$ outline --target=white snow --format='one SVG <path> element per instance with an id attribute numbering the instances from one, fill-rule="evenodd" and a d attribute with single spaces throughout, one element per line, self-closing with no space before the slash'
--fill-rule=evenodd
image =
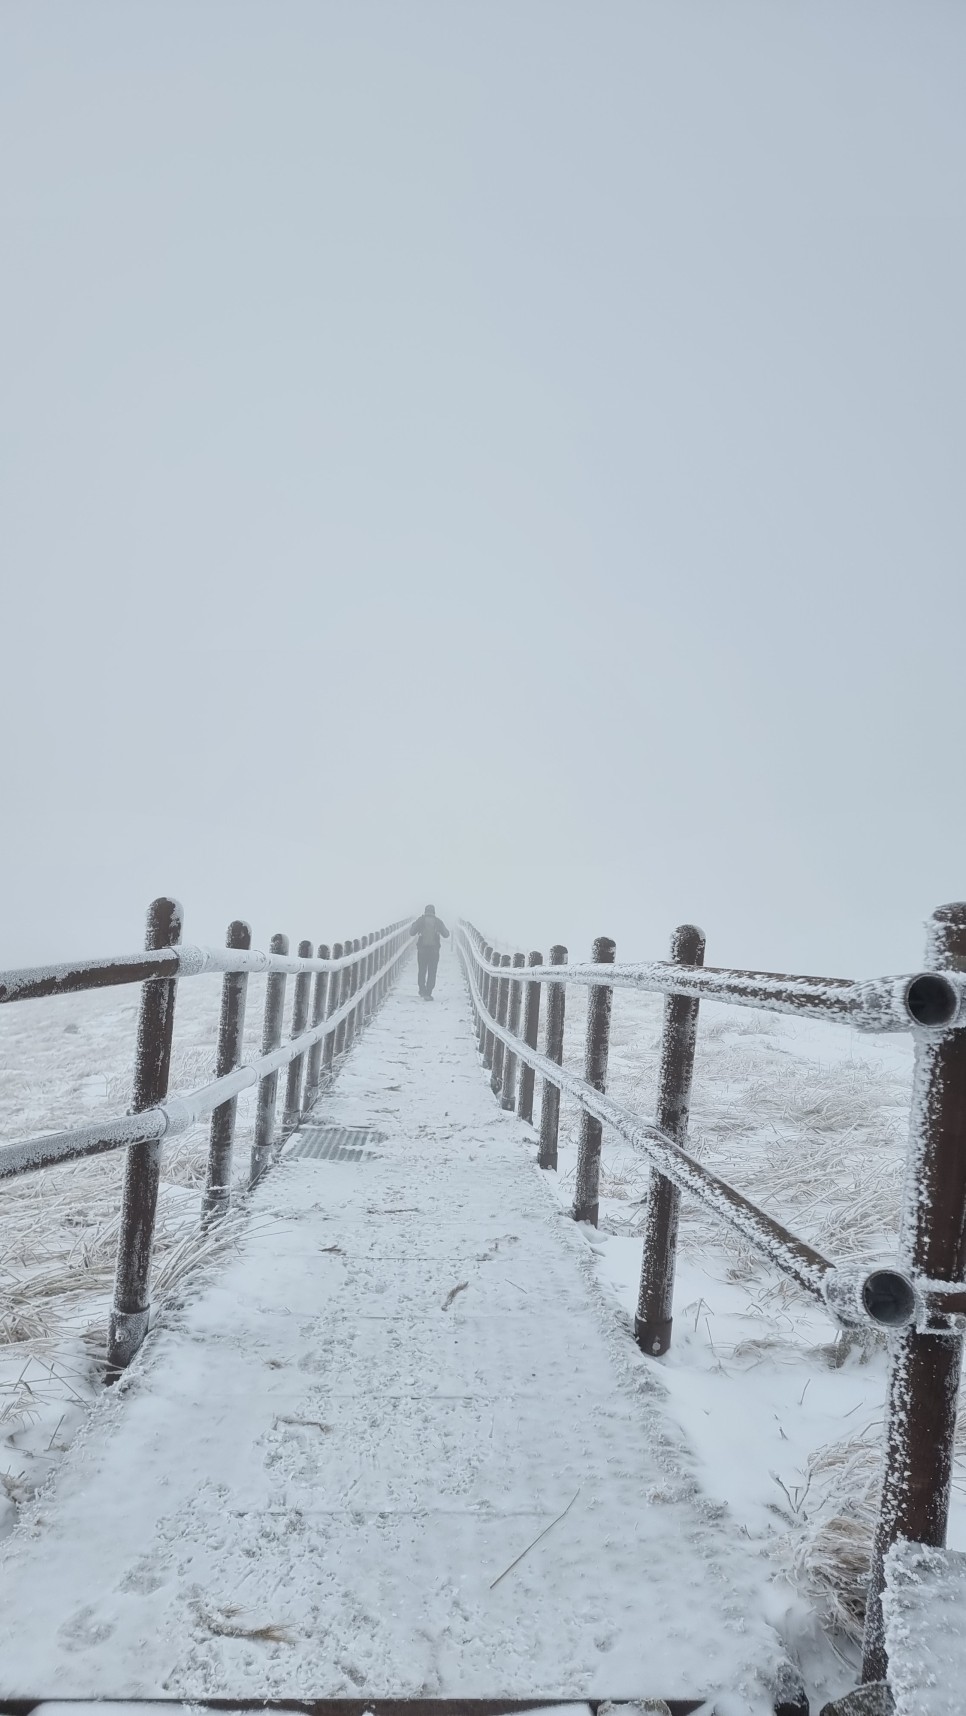
<path id="1" fill-rule="evenodd" d="M 686 1200 L 682 1208 L 672 1349 L 656 1367 L 669 1391 L 668 1409 L 706 1495 L 728 1504 L 742 1542 L 759 1558 L 759 1602 L 802 1664 L 813 1708 L 856 1683 L 862 1576 L 875 1509 L 886 1370 L 886 1350 L 841 1337 L 818 1305 Z M 828 1255 L 840 1259 L 883 1257 L 895 1248 L 908 1131 L 912 1057 L 908 1037 L 859 1037 L 852 1029 L 701 1002 L 690 1145 L 703 1161 Z M 8 1516 L 62 1460 L 95 1391 L 110 1281 L 121 1159 L 103 1157 L 6 1184 L 0 1296 L 0 1404 Z M 39 1000 L 0 1010 L 0 1124 L 6 1136 L 122 1111 L 128 1099 L 138 993 L 133 989 Z M 600 1232 L 581 1231 L 599 1280 L 620 1308 L 624 1342 L 636 1299 L 648 1165 L 604 1128 Z M 160 1232 L 153 1298 L 165 1318 L 165 1297 L 205 1253 L 196 1236 L 207 1133 L 200 1126 L 164 1150 Z M 624 990 L 615 994 L 608 1089 L 647 1121 L 654 1114 L 661 999 Z M 213 1071 L 220 984 L 200 978 L 178 986 L 173 1090 L 190 1090 Z M 336 1087 L 332 1117 L 371 1119 L 354 1071 L 383 1027 L 384 1013 L 353 1051 Z M 541 1176 L 567 1209 L 576 1154 L 577 1114 L 563 1097 L 559 1175 Z M 565 1064 L 581 1071 L 585 991 L 568 986 Z M 962 1418 L 949 1537 L 952 1549 L 966 1550 Z M 506 1128 L 474 1057 L 468 1023 L 460 1012 L 460 1054 L 469 1052 L 486 1123 Z M 251 978 L 246 1026 L 245 1058 L 258 1054 L 264 978 Z M 239 1100 L 235 1187 L 246 1171 L 255 1093 Z M 259 1196 L 259 1221 L 275 1222 L 276 1176 Z M 429 1021 L 462 1001 L 451 995 L 422 1010 Z M 332 1175 L 334 1166 L 306 1164 L 300 1172 Z M 361 1093 L 356 1110 L 339 1107 L 353 1088 Z M 441 978 L 456 965 L 444 952 Z"/>
<path id="2" fill-rule="evenodd" d="M 882 1598 L 890 1684 L 898 1716 L 958 1716 L 963 1709 L 966 1680 L 966 1555 L 899 1541 L 886 1558 L 886 1588 Z"/>
<path id="3" fill-rule="evenodd" d="M 417 1694 L 558 1697 L 734 1694 L 746 1711 L 768 1709 L 766 1687 L 782 1655 L 765 1611 L 762 1567 L 724 1508 L 701 1493 L 685 1438 L 666 1416 L 662 1381 L 632 1345 L 597 1281 L 593 1253 L 534 1167 L 531 1134 L 495 1105 L 479 1069 L 456 962 L 448 963 L 431 1007 L 406 987 L 391 998 L 350 1057 L 325 1114 L 338 1124 L 372 1123 L 390 1135 L 377 1162 L 284 1162 L 252 1199 L 254 1219 L 235 1256 L 167 1315 L 122 1385 L 98 1403 L 50 1489 L 25 1507 L 0 1562 L 0 1650 L 6 1695 L 80 1696 Z"/>

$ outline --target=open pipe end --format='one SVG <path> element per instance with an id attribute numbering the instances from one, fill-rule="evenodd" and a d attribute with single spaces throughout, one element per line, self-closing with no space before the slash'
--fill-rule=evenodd
<path id="1" fill-rule="evenodd" d="M 829 1309 L 838 1322 L 847 1327 L 867 1326 L 870 1322 L 884 1331 L 897 1331 L 918 1323 L 923 1308 L 920 1295 L 911 1279 L 903 1272 L 886 1264 L 878 1268 L 864 1270 L 860 1267 L 835 1268 L 828 1273 L 822 1283 L 822 1292 Z"/>
<path id="2" fill-rule="evenodd" d="M 904 997 L 906 1009 L 914 1024 L 930 1028 L 942 1028 L 955 1023 L 960 1007 L 959 989 L 946 977 L 938 973 L 924 972 L 912 978 L 906 986 Z"/>
<path id="3" fill-rule="evenodd" d="M 889 1269 L 880 1269 L 869 1274 L 861 1285 L 861 1300 L 868 1317 L 881 1328 L 905 1328 L 915 1322 L 919 1307 L 917 1294 L 912 1282 L 902 1273 Z"/>

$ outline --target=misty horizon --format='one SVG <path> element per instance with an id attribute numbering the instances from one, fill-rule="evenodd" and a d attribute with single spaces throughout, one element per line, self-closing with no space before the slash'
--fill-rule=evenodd
<path id="1" fill-rule="evenodd" d="M 54 1 L 0 19 L 4 267 L 4 665 L 2 966 L 135 949 L 154 895 L 180 899 L 188 942 L 220 942 L 232 917 L 250 920 L 258 948 L 276 931 L 332 943 L 433 902 L 448 925 L 463 914 L 500 941 L 588 958 L 594 935 L 614 936 L 619 959 L 663 957 L 677 922 L 702 925 L 709 964 L 861 976 L 918 968 L 931 909 L 966 894 L 962 673 L 966 112 L 966 14 L 944 3 L 777 6 L 519 0 L 511 9 L 428 0 L 145 7 Z"/>

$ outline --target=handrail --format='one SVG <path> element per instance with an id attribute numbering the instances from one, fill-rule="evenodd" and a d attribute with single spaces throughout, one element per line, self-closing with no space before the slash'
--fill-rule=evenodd
<path id="1" fill-rule="evenodd" d="M 479 988 L 470 972 L 466 974 L 473 1005 L 486 1014 L 487 1029 L 509 1046 L 515 1055 L 632 1146 L 640 1148 L 664 1174 L 716 1216 L 737 1228 L 750 1243 L 805 1289 L 828 1306 L 824 1285 L 837 1266 L 753 1204 L 734 1188 L 687 1153 L 656 1127 L 642 1122 L 634 1114 L 525 1043 L 486 1009 Z M 837 1307 L 831 1313 L 839 1320 L 853 1322 L 857 1319 L 844 1317 Z M 525 974 L 532 978 L 540 968 L 532 968 Z"/>
<path id="2" fill-rule="evenodd" d="M 538 1165 L 555 1168 L 560 1091 L 566 1091 L 582 1112 L 573 1218 L 597 1222 L 601 1124 L 644 1152 L 652 1164 L 635 1335 L 644 1352 L 658 1356 L 669 1348 L 679 1195 L 682 1190 L 724 1220 L 845 1324 L 873 1324 L 892 1336 L 885 1467 L 867 1596 L 863 1682 L 883 1680 L 887 1667 L 882 1607 L 885 1556 L 898 1538 L 940 1547 L 945 1543 L 966 1307 L 966 902 L 940 907 L 930 919 L 925 972 L 867 982 L 705 968 L 703 932 L 685 924 L 674 933 L 670 960 L 633 966 L 610 964 L 615 944 L 600 937 L 590 965 L 568 965 L 566 948 L 554 947 L 546 967 L 540 954 L 496 952 L 472 924 L 460 922 L 456 937 L 476 1018 L 482 1058 L 504 1107 L 513 1107 L 516 1062 L 543 1076 Z M 908 1030 L 914 1035 L 915 1063 L 898 1266 L 868 1270 L 835 1266 L 685 1151 L 699 1002 L 701 998 L 848 1023 L 863 1031 Z M 659 1125 L 647 1125 L 605 1095 L 611 995 L 616 986 L 658 991 L 665 996 L 658 1097 Z M 564 997 L 571 981 L 591 988 L 583 1080 L 562 1068 Z M 535 1029 L 518 1034 L 519 1007 L 507 1008 L 511 985 L 527 984 L 527 1018 L 536 1025 L 541 983 L 548 985 L 547 1053 L 536 1051 Z M 519 1079 L 517 1113 L 532 1120 L 532 1094 Z"/>
<path id="3" fill-rule="evenodd" d="M 891 1032 L 921 1028 L 945 1029 L 966 1026 L 966 978 L 958 973 L 923 972 L 863 981 L 710 967 L 688 968 L 664 960 L 635 964 L 570 964 L 509 968 L 500 975 L 512 983 L 543 982 L 630 989 L 702 999 L 801 1016 L 819 1016 L 831 1022 L 842 1022 L 864 1032 Z"/>
<path id="4" fill-rule="evenodd" d="M 303 941 L 292 956 L 286 935 L 274 935 L 268 953 L 251 949 L 251 928 L 239 919 L 228 926 L 225 948 L 183 946 L 180 939 L 184 913 L 177 901 L 161 898 L 149 908 L 145 949 L 139 953 L 0 972 L 0 1004 L 139 982 L 141 987 L 132 1111 L 128 1115 L 0 1145 L 0 1179 L 123 1148 L 127 1150 L 114 1290 L 108 1337 L 108 1376 L 115 1377 L 128 1365 L 144 1340 L 150 1320 L 149 1280 L 163 1141 L 210 1115 L 208 1169 L 202 1203 L 203 1226 L 223 1216 L 229 1207 L 237 1095 L 257 1085 L 258 1099 L 249 1181 L 253 1187 L 278 1154 L 275 1135 L 279 1072 L 288 1068 L 281 1133 L 282 1141 L 310 1111 L 336 1063 L 386 993 L 411 948 L 410 918 L 402 918 L 372 934 L 330 947 Z M 206 973 L 222 975 L 222 995 L 215 1078 L 190 1093 L 168 1096 L 177 981 Z M 243 1065 L 241 1057 L 248 977 L 261 971 L 267 974 L 261 1055 Z M 282 1044 L 285 991 L 289 975 L 296 977 L 290 1037 Z"/>
<path id="5" fill-rule="evenodd" d="M 879 1314 L 887 1271 L 861 1272 L 835 1264 L 706 1167 L 657 1126 L 646 1123 L 589 1083 L 525 1042 L 487 1007 L 482 992 L 464 958 L 464 970 L 473 1007 L 485 1019 L 485 1030 L 511 1050 L 513 1055 L 574 1101 L 584 1111 L 644 1153 L 661 1174 L 734 1229 L 789 1278 L 822 1302 L 835 1320 L 846 1327 L 864 1323 L 893 1328 L 899 1325 L 894 1301 Z M 928 1317 L 966 1311 L 966 1286 L 916 1278 L 897 1271 L 894 1292 L 908 1288 L 907 1313 L 901 1324 L 923 1324 Z M 501 966 L 498 980 L 555 981 L 567 970 L 585 974 L 588 966 Z M 485 970 L 483 937 L 463 920 L 457 926 L 457 947 L 470 944 L 476 970 Z M 863 1289 L 873 1276 L 878 1284 L 879 1297 L 863 1296 Z M 604 965 L 590 968 L 595 976 L 619 968 Z M 668 993 L 688 994 L 677 987 Z"/>
<path id="6" fill-rule="evenodd" d="M 0 1181 L 78 1158 L 177 1136 L 227 1102 L 295 1060 L 348 1019 L 383 980 L 382 971 L 354 992 L 350 1000 L 315 1026 L 300 1033 L 275 1050 L 193 1090 L 138 1113 L 56 1133 L 38 1135 L 0 1145 Z M 294 961 L 299 965 L 341 970 L 346 966 L 345 958 L 338 961 Z M 403 958 L 410 948 L 405 947 L 394 957 L 393 965 Z"/>
<path id="7" fill-rule="evenodd" d="M 180 945 L 159 950 L 117 955 L 83 961 L 0 971 L 0 1004 L 140 982 L 157 977 L 187 978 L 207 974 L 275 972 L 289 974 L 339 972 L 350 968 L 359 959 L 355 952 L 327 959 L 204 946 Z M 408 920 L 404 918 L 383 931 L 367 945 L 371 951 L 386 946 Z"/>

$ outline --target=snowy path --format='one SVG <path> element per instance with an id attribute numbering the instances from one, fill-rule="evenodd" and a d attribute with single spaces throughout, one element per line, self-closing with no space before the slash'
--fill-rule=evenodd
<path id="1" fill-rule="evenodd" d="M 749 1546 L 695 1484 L 694 1463 L 665 1416 L 663 1384 L 635 1349 L 612 1302 L 598 1286 L 589 1236 L 569 1222 L 535 1168 L 529 1130 L 497 1108 L 481 1073 L 456 960 L 445 955 L 434 1004 L 419 1001 L 410 972 L 352 1053 L 321 1119 L 376 1126 L 388 1135 L 375 1159 L 357 1163 L 285 1161 L 257 1193 L 243 1248 L 167 1318 L 122 1384 L 101 1401 L 49 1488 L 27 1507 L 0 1560 L 0 1692 L 11 1695 L 199 1696 L 706 1696 L 727 1689 L 743 1712 L 771 1708 L 762 1691 L 782 1653 L 762 1613 L 761 1571 Z M 504 1570 L 568 1506 L 570 1511 L 497 1583 Z"/>

